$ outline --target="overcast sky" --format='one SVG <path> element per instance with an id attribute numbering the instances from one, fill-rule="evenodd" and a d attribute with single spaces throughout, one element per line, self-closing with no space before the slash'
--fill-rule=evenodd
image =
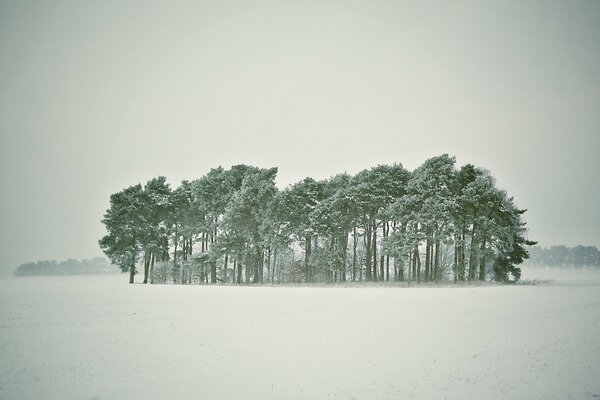
<path id="1" fill-rule="evenodd" d="M 120 1 L 53 1 L 0 1 L 0 225 L 0 271 L 11 272 L 22 262 L 46 259 L 86 258 L 101 255 L 97 242 L 105 230 L 100 221 L 109 204 L 109 195 L 127 186 L 164 174 L 174 187 L 183 179 L 199 178 L 213 167 L 244 163 L 265 167 L 279 166 L 278 185 L 282 188 L 309 175 L 318 179 L 342 172 L 354 173 L 379 164 L 399 162 L 411 170 L 430 157 L 446 153 L 456 156 L 458 165 L 472 163 L 488 170 L 526 212 L 530 238 L 543 244 L 600 245 L 600 1 L 537 2 L 305 1 L 196 1 L 132 2 Z"/>

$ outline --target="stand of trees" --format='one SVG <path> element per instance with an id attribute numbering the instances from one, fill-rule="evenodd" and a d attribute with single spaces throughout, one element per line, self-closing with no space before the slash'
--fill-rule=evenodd
<path id="1" fill-rule="evenodd" d="M 173 190 L 162 176 L 127 188 L 110 196 L 110 206 L 103 219 L 108 234 L 98 242 L 112 263 L 129 273 L 130 284 L 138 270 L 143 270 L 144 283 L 252 283 L 378 281 L 439 282 L 443 280 L 468 281 L 492 279 L 503 282 L 515 281 L 520 278 L 519 264 L 529 256 L 525 247 L 536 243 L 526 240 L 522 214 L 526 211 L 517 208 L 505 192 L 495 187 L 495 181 L 488 172 L 469 164 L 457 169 L 454 158 L 445 154 L 426 161 L 414 171 L 407 171 L 401 164 L 380 165 L 351 176 L 344 173 L 322 181 L 307 178 L 280 191 L 275 184 L 277 168 L 265 169 L 238 164 L 226 170 L 219 166 L 195 181 L 184 181 Z"/>
<path id="2" fill-rule="evenodd" d="M 117 272 L 107 259 L 100 257 L 94 257 L 96 258 L 80 260 L 70 259 L 61 262 L 53 261 L 42 261 L 23 263 L 15 271 L 15 276 L 35 276 L 58 275 L 82 275 L 105 274 L 113 274 Z"/>
<path id="3" fill-rule="evenodd" d="M 572 268 L 600 268 L 600 251 L 594 246 L 584 246 L 580 245 L 573 247 L 568 247 L 564 245 L 559 245 L 546 248 L 538 246 L 531 247 L 531 257 L 528 262 L 529 265 L 549 267 Z"/>

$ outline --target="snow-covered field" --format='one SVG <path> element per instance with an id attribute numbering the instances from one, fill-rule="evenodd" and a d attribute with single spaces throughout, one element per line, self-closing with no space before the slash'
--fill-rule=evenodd
<path id="1" fill-rule="evenodd" d="M 365 287 L 355 288 L 162 286 L 128 285 L 126 276 L 27 278 L 7 278 L 0 280 L 0 399 L 398 399 L 597 399 L 600 395 L 600 274 L 587 273 L 576 276 L 538 270 L 524 272 L 524 279 L 556 279 L 551 283 L 539 285 L 474 287 L 416 288 Z"/>

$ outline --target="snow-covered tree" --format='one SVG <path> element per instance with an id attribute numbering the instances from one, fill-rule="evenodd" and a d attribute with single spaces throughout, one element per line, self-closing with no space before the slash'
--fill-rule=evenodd
<path id="1" fill-rule="evenodd" d="M 280 192 L 275 185 L 276 168 L 266 169 L 237 164 L 228 170 L 221 167 L 211 169 L 205 176 L 190 182 L 184 181 L 173 192 L 163 176 L 148 181 L 143 189 L 138 184 L 111 196 L 111 206 L 104 218 L 108 233 L 99 243 L 112 262 L 131 273 L 132 282 L 137 262 L 143 262 L 146 283 L 156 260 L 161 263 L 161 280 L 169 260 L 173 283 L 262 282 L 266 275 L 272 283 L 277 275 L 284 280 L 297 280 L 300 272 L 305 282 L 324 281 L 345 281 L 349 270 L 353 279 L 380 281 L 391 279 L 390 260 L 393 259 L 395 280 L 425 281 L 445 279 L 450 270 L 455 281 L 485 279 L 490 276 L 498 280 L 519 279 L 518 264 L 527 257 L 526 247 L 532 243 L 527 240 L 522 214 L 505 192 L 496 188 L 494 178 L 486 171 L 468 164 L 456 170 L 454 157 L 445 154 L 427 160 L 413 172 L 406 171 L 401 164 L 381 165 L 361 171 L 355 175 L 341 174 L 322 181 L 306 178 Z M 303 262 L 295 258 L 297 249 L 303 250 Z"/>

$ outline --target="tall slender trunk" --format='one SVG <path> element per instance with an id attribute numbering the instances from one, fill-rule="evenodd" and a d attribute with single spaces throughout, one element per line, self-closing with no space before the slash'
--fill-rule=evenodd
<path id="1" fill-rule="evenodd" d="M 405 258 L 401 256 L 400 260 L 399 260 L 398 259 L 397 255 L 394 258 L 395 280 L 402 281 L 404 281 Z M 406 224 L 402 224 L 400 229 L 403 234 L 407 233 L 406 232 L 406 228 L 407 228 Z M 394 221 L 394 230 L 396 230 L 396 221 Z M 398 266 L 398 261 L 400 262 Z"/>
<path id="2" fill-rule="evenodd" d="M 182 255 L 181 276 L 181 284 L 186 284 L 186 274 L 185 268 L 186 270 L 187 250 L 187 240 L 185 236 L 183 236 L 182 243 Z"/>
<path id="3" fill-rule="evenodd" d="M 386 255 L 386 259 L 385 264 L 386 264 L 385 268 L 386 276 L 385 280 L 388 282 L 390 281 L 390 256 L 388 255 Z"/>
<path id="4" fill-rule="evenodd" d="M 264 255 L 263 248 L 258 246 L 257 250 L 254 267 L 254 284 L 258 284 L 263 282 L 262 276 L 264 259 Z"/>
<path id="5" fill-rule="evenodd" d="M 273 284 L 275 280 L 276 271 L 278 271 L 277 266 L 277 248 L 276 246 L 273 250 L 273 267 L 272 265 L 273 274 L 271 278 L 271 283 Z"/>
<path id="6" fill-rule="evenodd" d="M 429 232 L 427 232 L 426 246 L 425 267 L 425 276 L 424 280 L 425 282 L 429 281 L 430 275 L 431 255 L 431 240 Z"/>
<path id="7" fill-rule="evenodd" d="M 383 254 L 383 245 L 382 243 L 379 259 L 379 280 L 383 281 L 390 280 L 385 278 L 385 257 Z M 387 222 L 382 222 L 383 228 L 383 238 L 385 239 L 387 236 L 386 226 Z"/>
<path id="8" fill-rule="evenodd" d="M 246 246 L 245 262 L 244 279 L 244 280 L 246 284 L 250 284 L 250 273 L 252 262 L 252 253 L 249 245 L 247 243 Z"/>
<path id="9" fill-rule="evenodd" d="M 352 275 L 352 281 L 354 282 L 356 279 L 356 272 L 357 252 L 357 241 L 358 243 L 357 234 L 357 230 L 355 225 L 353 228 L 353 254 Z"/>
<path id="10" fill-rule="evenodd" d="M 419 282 L 420 284 L 421 278 L 421 261 L 419 252 L 418 248 L 418 244 L 416 247 L 415 245 L 415 258 L 416 264 L 415 262 L 416 270 L 417 282 Z"/>
<path id="11" fill-rule="evenodd" d="M 329 267 L 326 272 L 326 279 L 328 282 L 335 281 L 335 276 L 336 276 L 335 272 L 337 271 L 337 264 L 335 252 L 335 240 L 333 235 L 332 235 L 329 240 L 329 253 L 330 261 L 328 262 L 329 266 Z"/>
<path id="12" fill-rule="evenodd" d="M 418 251 L 416 246 L 415 245 L 415 249 L 413 249 L 410 260 L 409 271 L 409 281 L 415 281 L 416 279 L 416 261 L 418 256 L 417 251 Z"/>
<path id="13" fill-rule="evenodd" d="M 341 250 L 342 254 L 341 271 L 340 279 L 342 282 L 346 282 L 347 278 L 346 274 L 347 264 L 347 259 L 348 237 L 348 232 L 344 232 L 343 236 L 340 238 L 342 243 L 341 245 L 342 249 Z"/>
<path id="14" fill-rule="evenodd" d="M 150 279 L 150 283 L 153 284 L 155 283 L 154 276 L 154 271 L 155 255 L 153 251 L 151 254 L 150 272 L 149 270 Z"/>
<path id="15" fill-rule="evenodd" d="M 199 278 L 200 283 L 201 283 L 205 282 L 207 273 L 206 268 L 206 263 L 204 262 L 203 261 L 200 267 L 200 280 Z M 201 254 L 205 253 L 206 249 L 206 233 L 202 231 L 201 240 Z"/>
<path id="16" fill-rule="evenodd" d="M 485 277 L 486 273 L 485 269 L 486 267 L 486 249 L 485 251 L 486 243 L 486 237 L 484 236 L 482 241 L 481 248 L 481 254 L 482 254 L 479 273 L 479 280 L 481 281 L 485 281 Z"/>
<path id="17" fill-rule="evenodd" d="M 132 254 L 131 257 L 130 265 L 129 269 L 130 275 L 129 280 L 129 284 L 133 284 L 134 283 L 135 269 L 135 254 Z"/>
<path id="18" fill-rule="evenodd" d="M 259 272 L 258 277 L 258 281 L 261 285 L 262 284 L 264 280 L 264 255 L 265 257 L 264 250 L 264 249 L 261 245 L 259 253 L 259 267 L 258 272 Z"/>
<path id="19" fill-rule="evenodd" d="M 234 284 L 239 283 L 237 280 L 237 256 L 235 256 L 233 263 L 233 268 L 232 283 Z"/>
<path id="20" fill-rule="evenodd" d="M 268 281 L 272 282 L 271 260 L 272 253 L 271 246 L 270 244 L 267 248 L 267 265 Z"/>
<path id="21" fill-rule="evenodd" d="M 365 244 L 366 256 L 365 277 L 366 281 L 372 281 L 372 277 L 371 262 L 372 264 L 371 255 L 372 255 L 371 240 L 372 239 L 371 234 L 370 225 L 366 225 L 370 227 L 365 229 L 365 234 L 364 238 Z"/>
<path id="22" fill-rule="evenodd" d="M 305 278 L 306 282 L 311 282 L 311 276 L 310 259 L 312 251 L 312 243 L 311 236 L 307 234 L 305 237 L 305 257 L 304 264 L 305 274 Z"/>
<path id="23" fill-rule="evenodd" d="M 454 244 L 453 265 L 453 280 L 455 284 L 458 280 L 458 266 L 459 246 L 459 239 L 458 234 L 455 233 L 454 238 Z"/>
<path id="24" fill-rule="evenodd" d="M 193 241 L 191 237 L 189 240 L 188 249 L 189 255 L 188 259 L 190 259 L 191 261 Z M 188 283 L 191 284 L 192 282 L 192 272 L 191 268 L 188 272 Z"/>
<path id="25" fill-rule="evenodd" d="M 377 227 L 375 219 L 373 222 L 373 227 L 372 231 L 373 236 L 372 243 L 373 248 L 372 252 L 373 258 L 373 272 L 372 277 L 374 282 L 378 281 L 377 263 Z"/>
<path id="26" fill-rule="evenodd" d="M 411 274 L 412 268 L 412 264 L 414 255 L 414 251 L 410 251 L 408 257 L 408 263 L 407 278 L 407 282 L 410 284 L 412 277 L 412 272 Z"/>
<path id="27" fill-rule="evenodd" d="M 459 264 L 459 280 L 464 281 L 465 279 L 465 242 L 466 236 L 465 227 L 463 227 L 461 235 L 460 251 Z"/>
<path id="28" fill-rule="evenodd" d="M 225 253 L 223 269 L 222 277 L 223 283 L 229 283 L 228 274 L 228 270 L 229 258 L 227 250 Z"/>
<path id="29" fill-rule="evenodd" d="M 390 256 L 388 253 L 385 257 L 385 279 L 388 283 L 390 280 Z M 387 224 L 386 237 L 389 237 L 390 235 L 390 224 L 388 221 Z"/>
<path id="30" fill-rule="evenodd" d="M 470 237 L 469 260 L 469 281 L 473 281 L 475 278 L 476 267 L 477 257 L 477 248 L 475 240 L 476 236 L 476 225 L 474 222 L 471 232 Z"/>
<path id="31" fill-rule="evenodd" d="M 148 280 L 150 263 L 150 259 L 151 257 L 149 252 L 147 252 L 145 253 L 144 262 L 144 278 L 143 283 L 146 284 L 147 284 Z"/>
<path id="32" fill-rule="evenodd" d="M 429 281 L 433 282 L 436 281 L 436 266 L 435 262 L 436 258 L 435 247 L 436 241 L 434 238 L 433 233 L 432 235 L 430 245 L 431 246 L 430 253 L 430 266 L 429 273 L 430 271 Z"/>
<path id="33" fill-rule="evenodd" d="M 435 271 L 434 275 L 435 281 L 436 282 L 440 282 L 441 280 L 441 276 L 440 255 L 440 239 L 436 237 L 435 244 L 434 269 Z"/>
<path id="34" fill-rule="evenodd" d="M 210 262 L 211 274 L 211 283 L 214 284 L 217 282 L 217 273 L 216 260 Z M 215 240 L 215 230 L 211 230 L 210 239 L 210 247 L 212 251 L 213 247 Z"/>
<path id="35" fill-rule="evenodd" d="M 466 271 L 465 256 L 466 251 L 465 247 L 466 245 L 465 241 L 467 238 L 467 234 L 465 231 L 466 228 L 464 228 L 461 236 L 460 243 L 460 272 L 458 276 L 461 281 L 463 281 L 467 278 L 466 275 L 467 269 Z"/>
<path id="36" fill-rule="evenodd" d="M 174 252 L 173 261 L 173 284 L 177 283 L 177 275 L 178 271 L 177 260 L 178 238 L 178 234 L 177 223 L 175 226 Z"/>

